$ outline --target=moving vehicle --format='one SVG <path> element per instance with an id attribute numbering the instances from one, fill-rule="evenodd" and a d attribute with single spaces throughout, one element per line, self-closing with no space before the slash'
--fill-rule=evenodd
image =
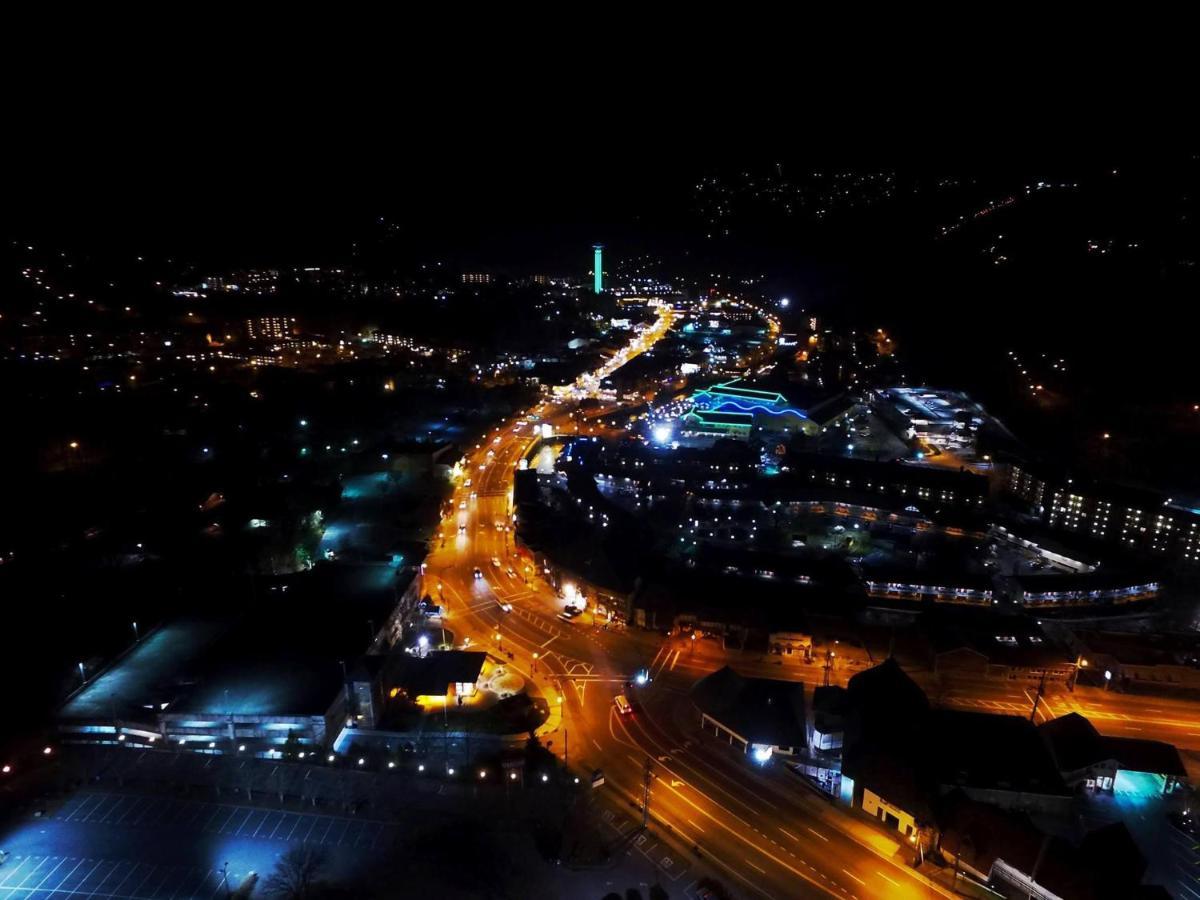
<path id="1" fill-rule="evenodd" d="M 464 535 L 466 534 L 466 524 L 459 524 L 458 529 L 458 533 Z"/>
<path id="2" fill-rule="evenodd" d="M 513 608 L 511 604 L 502 600 L 498 600 L 498 605 L 501 610 L 506 613 L 511 613 Z"/>
<path id="3" fill-rule="evenodd" d="M 493 566 L 498 569 L 501 568 L 501 563 L 498 557 L 492 557 L 491 561 Z"/>
<path id="4" fill-rule="evenodd" d="M 614 705 L 620 715 L 628 715 L 632 713 L 633 709 L 627 698 L 623 694 L 619 694 L 614 699 Z"/>
<path id="5" fill-rule="evenodd" d="M 506 572 L 510 578 L 516 578 L 517 574 L 513 568 L 510 566 L 506 568 Z"/>
<path id="6" fill-rule="evenodd" d="M 473 570 L 473 575 L 475 579 L 482 579 L 482 571 L 477 565 Z"/>
<path id="7" fill-rule="evenodd" d="M 462 510 L 466 510 L 467 508 L 467 502 L 466 500 L 462 500 L 459 505 L 459 509 Z"/>

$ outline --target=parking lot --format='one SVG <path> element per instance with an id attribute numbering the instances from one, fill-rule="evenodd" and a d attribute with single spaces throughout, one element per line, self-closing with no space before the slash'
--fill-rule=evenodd
<path id="1" fill-rule="evenodd" d="M 329 875 L 352 871 L 357 863 L 392 846 L 400 834 L 394 822 L 163 797 L 105 792 L 80 792 L 68 798 L 61 806 L 0 838 L 0 846 L 11 854 L 0 870 L 0 900 L 55 897 L 138 898 L 142 900 L 179 900 L 222 896 L 227 884 L 235 889 L 252 871 L 266 877 L 288 845 L 303 843 L 324 847 L 329 852 Z"/>
<path id="2" fill-rule="evenodd" d="M 212 869 L 205 871 L 187 867 L 159 866 L 145 863 L 56 856 L 29 856 L 10 859 L 0 870 L 0 899 L 59 897 L 140 898 L 151 900 L 178 898 L 212 898 L 225 896 L 227 891 L 222 871 Z M 230 871 L 229 882 L 235 888 L 240 882 L 240 877 Z"/>
<path id="3" fill-rule="evenodd" d="M 395 826 L 386 822 L 266 809 L 236 805 L 185 801 L 172 798 L 134 796 L 103 793 L 76 794 L 50 818 L 58 821 L 147 828 L 180 828 L 207 833 L 252 839 L 307 843 L 318 845 L 375 848 L 387 845 L 396 838 Z"/>

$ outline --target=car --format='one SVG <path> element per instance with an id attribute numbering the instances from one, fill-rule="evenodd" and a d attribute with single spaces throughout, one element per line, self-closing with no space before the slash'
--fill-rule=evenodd
<path id="1" fill-rule="evenodd" d="M 498 444 L 502 441 L 500 436 L 496 436 L 493 440 L 493 444 Z"/>
<path id="2" fill-rule="evenodd" d="M 614 705 L 620 715 L 628 715 L 633 712 L 633 708 L 624 694 L 619 694 L 614 699 Z"/>
<path id="3" fill-rule="evenodd" d="M 487 467 L 485 462 L 478 465 L 478 469 L 481 471 L 485 471 Z"/>
<path id="4" fill-rule="evenodd" d="M 466 524 L 458 524 L 458 533 L 462 535 L 466 534 Z"/>
<path id="5" fill-rule="evenodd" d="M 473 575 L 476 580 L 482 579 L 482 571 L 477 565 L 473 570 Z"/>
<path id="6" fill-rule="evenodd" d="M 506 570 L 507 575 L 512 578 L 516 578 L 517 574 L 513 568 L 510 565 Z"/>
<path id="7" fill-rule="evenodd" d="M 473 490 L 472 490 L 470 494 L 470 499 L 473 501 L 477 499 L 477 492 Z"/>
<path id="8" fill-rule="evenodd" d="M 493 566 L 496 568 L 501 568 L 501 563 L 498 557 L 492 557 L 491 561 Z"/>
<path id="9" fill-rule="evenodd" d="M 513 608 L 511 604 L 501 600 L 498 600 L 498 605 L 501 610 L 506 613 L 511 613 Z"/>
<path id="10" fill-rule="evenodd" d="M 497 531 L 502 531 L 504 528 L 504 524 L 502 520 L 498 519 L 494 521 L 494 526 Z"/>
<path id="11" fill-rule="evenodd" d="M 469 477 L 465 479 L 464 486 L 467 487 L 471 487 L 472 485 L 472 479 Z"/>
<path id="12" fill-rule="evenodd" d="M 461 510 L 466 510 L 467 508 L 467 502 L 468 501 L 464 500 L 460 501 L 459 508 Z"/>

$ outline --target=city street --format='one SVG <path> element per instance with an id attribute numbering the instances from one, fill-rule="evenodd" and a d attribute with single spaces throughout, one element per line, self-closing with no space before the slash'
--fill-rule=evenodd
<path id="1" fill-rule="evenodd" d="M 557 432 L 571 426 L 572 404 L 565 400 L 538 406 L 529 412 L 542 418 L 523 426 L 512 420 L 495 428 L 467 458 L 463 479 L 442 526 L 440 545 L 427 559 L 427 591 L 444 603 L 448 624 L 461 641 L 513 655 L 517 669 L 534 680 L 553 704 L 551 719 L 538 731 L 544 743 L 581 778 L 602 769 L 606 784 L 599 789 L 615 796 L 619 805 L 640 805 L 648 762 L 651 770 L 650 825 L 672 833 L 721 879 L 742 892 L 773 898 L 804 896 L 870 897 L 919 897 L 944 893 L 910 869 L 896 842 L 836 810 L 778 765 L 761 771 L 701 733 L 685 692 L 701 673 L 664 650 L 661 635 L 589 628 L 590 615 L 567 623 L 558 618 L 566 602 L 515 554 L 511 527 L 513 471 L 535 441 L 532 429 L 547 423 Z M 617 716 L 612 699 L 640 667 L 656 665 L 656 681 L 639 690 L 642 709 L 630 717 Z"/>

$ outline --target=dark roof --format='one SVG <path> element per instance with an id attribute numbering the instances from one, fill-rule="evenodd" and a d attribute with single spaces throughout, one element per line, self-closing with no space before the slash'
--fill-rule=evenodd
<path id="1" fill-rule="evenodd" d="M 931 610 L 921 616 L 920 627 L 928 637 L 934 654 L 941 655 L 966 648 L 984 657 L 991 663 L 1036 668 L 1073 664 L 1074 656 L 1060 643 L 1048 637 L 1035 621 L 1022 616 L 999 616 L 987 609 L 987 615 L 972 615 L 983 610 Z"/>
<path id="2" fill-rule="evenodd" d="M 849 679 L 847 690 L 850 704 L 857 709 L 877 709 L 890 711 L 890 716 L 919 717 L 925 715 L 930 707 L 922 689 L 903 670 L 893 657 L 889 657 L 880 664 L 856 674 Z"/>
<path id="3" fill-rule="evenodd" d="M 804 684 L 800 682 L 745 677 L 726 666 L 697 682 L 691 691 L 692 700 L 700 710 L 750 742 L 787 747 L 803 746 L 806 741 L 804 702 Z"/>
<path id="4" fill-rule="evenodd" d="M 1130 771 L 1143 772 L 1185 778 L 1187 773 L 1179 753 L 1173 745 L 1163 742 L 1138 738 L 1104 737 L 1103 742 L 1108 756 L 1116 759 L 1120 769 Z"/>
<path id="5" fill-rule="evenodd" d="M 925 738 L 932 778 L 938 785 L 1061 796 L 1069 795 L 1052 755 L 1042 740 L 1036 727 L 1023 717 L 951 710 L 935 710 L 931 715 Z"/>
<path id="6" fill-rule="evenodd" d="M 1088 653 L 1101 653 L 1112 657 L 1122 664 L 1131 665 L 1187 665 L 1195 667 L 1200 659 L 1200 635 L 1193 633 L 1126 633 L 1091 631 L 1076 632 L 1076 636 L 1087 649 Z"/>
<path id="7" fill-rule="evenodd" d="M 943 855 L 951 859 L 960 853 L 964 862 L 986 874 L 997 859 L 1003 859 L 1016 868 L 1028 872 L 1036 860 L 1045 836 L 1024 813 L 1007 810 L 971 799 L 961 790 L 955 789 L 939 800 L 937 806 L 937 819 L 942 831 L 940 845 Z"/>
<path id="8" fill-rule="evenodd" d="M 1188 775 L 1177 749 L 1168 743 L 1144 739 L 1102 736 L 1086 718 L 1077 713 L 1071 713 L 1040 725 L 1038 729 L 1058 763 L 1061 772 L 1075 771 L 1105 760 L 1115 760 L 1119 769 L 1185 778 Z"/>
<path id="9" fill-rule="evenodd" d="M 1069 772 L 1082 769 L 1106 758 L 1101 737 L 1091 722 L 1080 714 L 1073 712 L 1044 723 L 1038 729 L 1056 761 L 1061 772 Z"/>
<path id="10" fill-rule="evenodd" d="M 395 653 L 390 662 L 387 687 L 399 687 L 411 697 L 426 695 L 432 696 L 445 694 L 452 683 L 473 683 L 478 679 L 487 655 L 483 652 L 453 650 L 431 652 L 425 658 Z"/>
<path id="11" fill-rule="evenodd" d="M 1123 823 L 1117 822 L 1089 833 L 1077 848 L 1061 838 L 1042 833 L 1025 814 L 1002 810 L 970 799 L 962 792 L 954 791 L 938 803 L 938 819 L 942 829 L 940 848 L 946 858 L 952 860 L 961 851 L 963 860 L 979 871 L 987 873 L 998 859 L 1027 875 L 1032 874 L 1038 884 L 1060 896 L 1081 900 L 1113 900 L 1156 896 L 1152 890 L 1143 895 L 1139 883 L 1146 869 L 1144 859 Z"/>

